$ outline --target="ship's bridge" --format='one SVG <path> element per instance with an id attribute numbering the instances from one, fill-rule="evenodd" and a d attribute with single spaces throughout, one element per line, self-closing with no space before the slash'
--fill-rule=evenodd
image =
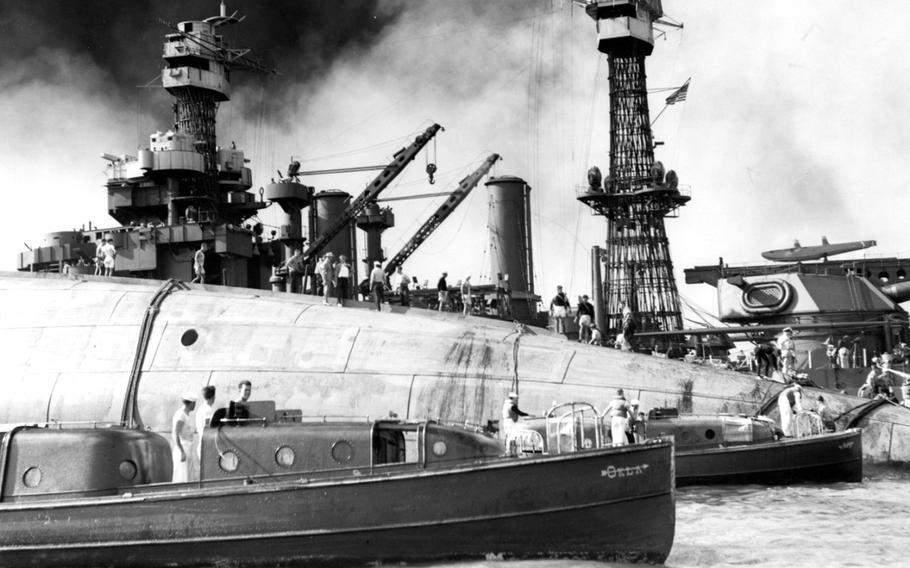
<path id="1" fill-rule="evenodd" d="M 215 58 L 215 54 L 221 52 L 224 48 L 222 36 L 214 34 L 214 24 L 198 21 L 187 21 L 178 24 L 178 29 L 181 33 L 167 34 L 163 54 L 166 64 L 162 77 L 164 87 L 169 90 L 190 87 L 202 88 L 215 93 L 217 101 L 225 101 L 229 99 L 230 84 L 228 71 L 222 62 Z"/>

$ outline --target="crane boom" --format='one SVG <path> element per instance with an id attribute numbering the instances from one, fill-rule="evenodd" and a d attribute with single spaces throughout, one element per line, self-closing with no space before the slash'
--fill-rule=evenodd
<path id="1" fill-rule="evenodd" d="M 416 156 L 425 145 L 443 128 L 439 124 L 434 124 L 417 137 L 412 144 L 396 152 L 392 160 L 366 188 L 342 213 L 307 249 L 303 254 L 303 262 L 309 262 L 337 235 L 355 219 L 358 215 L 362 214 L 367 205 L 375 199 L 404 169 Z"/>
<path id="2" fill-rule="evenodd" d="M 385 267 L 385 273 L 391 274 L 410 257 L 413 252 L 425 241 L 468 195 L 479 182 L 490 170 L 496 161 L 500 159 L 500 155 L 494 153 L 487 158 L 478 169 L 461 180 L 458 186 L 434 213 L 417 231 L 414 235 L 392 259 Z"/>

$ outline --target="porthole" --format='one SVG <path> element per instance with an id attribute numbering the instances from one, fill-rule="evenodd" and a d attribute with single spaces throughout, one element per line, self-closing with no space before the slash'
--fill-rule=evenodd
<path id="1" fill-rule="evenodd" d="M 181 337 L 181 341 L 182 345 L 187 347 L 193 345 L 197 341 L 198 337 L 198 333 L 194 329 L 190 329 L 185 331 Z"/>
<path id="2" fill-rule="evenodd" d="M 705 432 L 705 438 L 709 440 L 711 440 L 715 438 L 716 434 L 714 430 L 712 429 L 707 429 Z"/>
<path id="3" fill-rule="evenodd" d="M 37 487 L 41 482 L 42 478 L 42 474 L 41 470 L 37 467 L 30 467 L 24 472 L 22 480 L 24 485 L 31 488 Z"/>
<path id="4" fill-rule="evenodd" d="M 294 450 L 288 446 L 281 446 L 275 453 L 275 460 L 278 465 L 284 467 L 291 467 L 294 463 L 296 458 Z"/>
<path id="5" fill-rule="evenodd" d="M 883 282 L 883 283 L 887 283 L 889 281 L 890 277 L 889 273 L 886 271 L 881 271 L 877 276 L 879 280 Z"/>
<path id="6" fill-rule="evenodd" d="M 444 456 L 447 452 L 447 444 L 443 441 L 438 441 L 433 444 L 432 450 L 434 455 L 438 457 Z"/>
<path id="7" fill-rule="evenodd" d="M 131 460 L 123 460 L 119 465 L 119 473 L 122 478 L 128 481 L 134 480 L 138 472 L 138 469 L 135 463 Z"/>
<path id="8" fill-rule="evenodd" d="M 219 456 L 219 467 L 226 472 L 232 472 L 236 471 L 239 465 L 239 457 L 234 451 L 226 451 Z"/>
<path id="9" fill-rule="evenodd" d="M 898 279 L 903 280 L 906 278 L 906 271 L 902 268 L 901 268 L 897 270 L 896 275 Z"/>
<path id="10" fill-rule="evenodd" d="M 347 440 L 342 440 L 333 444 L 331 451 L 331 456 L 336 462 L 341 464 L 349 462 L 353 457 L 353 447 Z"/>

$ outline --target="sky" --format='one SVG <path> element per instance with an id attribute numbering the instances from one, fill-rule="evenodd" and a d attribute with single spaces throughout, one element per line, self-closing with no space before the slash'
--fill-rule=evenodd
<path id="1" fill-rule="evenodd" d="M 234 141 L 251 161 L 255 191 L 296 158 L 304 170 L 382 164 L 434 121 L 446 128 L 385 193 L 385 197 L 449 191 L 493 151 L 503 155 L 493 174 L 520 176 L 531 185 L 536 288 L 546 298 L 562 283 L 572 297 L 590 292 L 590 247 L 604 244 L 606 223 L 574 199 L 590 165 L 608 166 L 609 106 L 606 56 L 597 52 L 594 22 L 569 0 L 366 0 L 245 2 L 227 3 L 247 16 L 243 23 L 223 29 L 226 39 L 274 67 L 280 75 L 236 74 L 232 101 L 222 104 L 218 118 L 219 141 Z M 697 265 L 759 263 L 761 251 L 803 244 L 875 239 L 879 246 L 851 256 L 908 255 L 903 218 L 908 209 L 910 177 L 903 170 L 910 134 L 906 124 L 910 80 L 901 36 L 882 24 L 910 17 L 910 4 L 900 0 L 876 1 L 873 11 L 843 0 L 763 1 L 663 0 L 664 12 L 684 29 L 662 28 L 647 68 L 652 119 L 662 108 L 667 92 L 692 77 L 687 100 L 667 108 L 654 125 L 657 158 L 676 173 L 693 200 L 666 224 L 680 294 L 694 304 L 716 312 L 714 292 L 708 285 L 686 286 L 682 270 Z M 43 234 L 87 225 L 114 226 L 106 210 L 102 153 L 125 154 L 148 145 L 148 134 L 171 125 L 169 97 L 156 86 L 165 22 L 204 18 L 217 13 L 217 1 L 0 1 L 0 170 L 7 210 L 0 232 L 0 270 L 15 270 L 17 252 L 42 243 Z M 470 273 L 475 283 L 489 276 L 486 191 L 482 184 L 406 263 L 406 272 L 433 283 L 443 269 L 457 278 Z M 438 206 L 442 197 L 392 202 L 397 224 L 382 235 L 390 258 Z M 359 194 L 376 173 L 304 177 L 307 185 Z M 424 171 L 427 160 L 438 164 L 437 183 L 429 186 Z M 277 213 L 266 210 L 259 217 L 266 226 L 277 224 Z"/>

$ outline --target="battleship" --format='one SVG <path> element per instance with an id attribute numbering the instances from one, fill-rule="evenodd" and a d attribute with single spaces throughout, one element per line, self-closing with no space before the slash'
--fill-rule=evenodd
<path id="1" fill-rule="evenodd" d="M 44 245 L 20 253 L 17 273 L 0 274 L 0 335 L 7 350 L 1 366 L 11 395 L 0 403 L 0 421 L 7 424 L 69 422 L 132 423 L 162 434 L 168 432 L 177 393 L 210 385 L 228 394 L 239 379 L 290 392 L 293 404 L 324 414 L 400 415 L 482 423 L 494 418 L 507 391 L 520 389 L 524 408 L 546 409 L 555 400 L 606 400 L 617 387 L 632 392 L 644 407 L 675 407 L 686 413 L 758 413 L 774 400 L 784 385 L 659 357 L 567 342 L 565 336 L 527 326 L 499 308 L 486 320 L 392 304 L 371 312 L 348 291 L 342 301 L 353 309 L 338 309 L 335 299 L 295 293 L 291 280 L 277 269 L 299 249 L 307 267 L 302 286 L 313 292 L 315 259 L 327 253 L 357 259 L 354 237 L 357 225 L 373 234 L 365 259 L 382 262 L 386 257 L 375 243 L 393 217 L 379 206 L 380 194 L 442 129 L 437 123 L 416 132 L 357 198 L 335 189 L 318 191 L 300 181 L 302 171 L 293 163 L 256 195 L 246 155 L 234 145 L 219 146 L 214 129 L 218 105 L 229 100 L 232 71 L 264 69 L 263 64 L 226 45 L 219 30 L 241 19 L 224 11 L 210 19 L 181 22 L 165 37 L 163 86 L 175 99 L 174 128 L 153 133 L 139 155 L 106 155 L 108 212 L 120 225 L 50 233 Z M 585 2 L 586 13 L 597 23 L 597 46 L 617 68 L 611 75 L 611 100 L 611 117 L 629 127 L 616 130 L 608 176 L 591 175 L 577 198 L 608 222 L 607 250 L 592 250 L 594 273 L 605 267 L 606 279 L 594 287 L 599 327 L 610 333 L 619 330 L 623 304 L 629 304 L 644 333 L 684 336 L 664 221 L 690 200 L 674 173 L 655 162 L 649 126 L 644 63 L 654 46 L 653 25 L 663 15 L 660 1 Z M 498 214 L 491 234 L 515 236 L 497 242 L 501 252 L 490 272 L 510 274 L 510 293 L 536 315 L 528 217 L 529 184 L 517 176 L 497 176 L 486 183 L 500 194 L 505 213 Z M 910 462 L 910 417 L 905 409 L 830 392 L 827 396 L 840 429 L 863 427 L 864 457 L 875 462 Z M 112 277 L 96 276 L 90 265 L 104 241 L 116 250 Z M 281 224 L 271 236 L 253 217 L 266 206 L 281 209 Z M 212 246 L 204 256 L 204 282 L 191 284 L 195 254 L 203 242 Z M 454 189 L 461 192 L 479 183 L 489 170 L 489 159 Z M 668 350 L 673 341 L 655 341 L 654 351 Z M 418 233 L 409 246 L 419 246 L 426 235 Z"/>

